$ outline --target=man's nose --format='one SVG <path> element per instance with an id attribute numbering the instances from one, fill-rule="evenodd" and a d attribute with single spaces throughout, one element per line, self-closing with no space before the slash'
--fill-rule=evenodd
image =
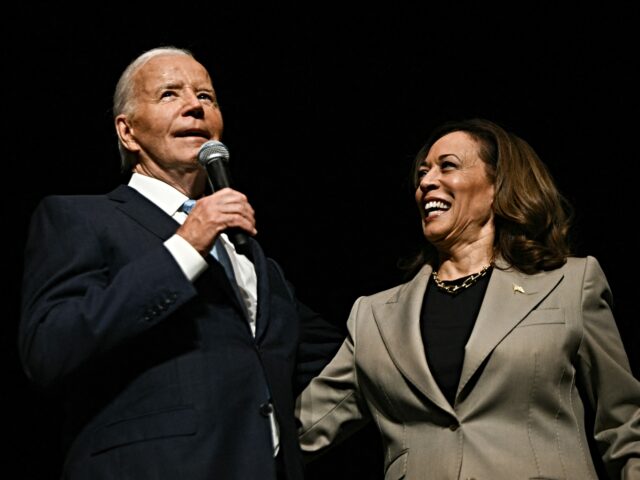
<path id="1" fill-rule="evenodd" d="M 194 116 L 201 119 L 204 115 L 204 110 L 200 101 L 197 95 L 193 92 L 187 91 L 184 96 L 185 108 L 185 115 L 189 115 Z"/>

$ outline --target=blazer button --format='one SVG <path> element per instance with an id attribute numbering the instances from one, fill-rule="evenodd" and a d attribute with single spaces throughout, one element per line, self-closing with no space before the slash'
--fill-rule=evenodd
<path id="1" fill-rule="evenodd" d="M 266 417 L 273 413 L 273 408 L 271 404 L 269 403 L 264 403 L 259 407 L 260 414 Z"/>
<path id="2" fill-rule="evenodd" d="M 456 431 L 459 427 L 459 424 L 455 423 L 453 423 L 449 425 L 449 429 L 452 431 Z"/>

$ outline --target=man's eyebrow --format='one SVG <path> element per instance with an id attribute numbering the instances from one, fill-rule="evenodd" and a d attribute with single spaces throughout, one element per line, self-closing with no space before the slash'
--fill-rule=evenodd
<path id="1" fill-rule="evenodd" d="M 162 83 L 156 88 L 161 89 L 174 89 L 181 88 L 184 84 L 180 82 L 171 81 L 169 82 Z"/>

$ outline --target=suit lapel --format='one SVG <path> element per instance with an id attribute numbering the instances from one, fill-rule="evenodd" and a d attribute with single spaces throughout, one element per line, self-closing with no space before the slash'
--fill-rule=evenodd
<path id="1" fill-rule="evenodd" d="M 128 186 L 120 185 L 106 196 L 116 203 L 116 208 L 131 218 L 141 226 L 156 236 L 163 242 L 174 234 L 179 226 L 177 222 L 156 205 L 134 189 Z M 227 293 L 231 298 L 236 307 L 243 313 L 243 317 L 246 317 L 246 310 L 236 290 L 231 284 L 221 264 L 212 257 L 207 259 L 209 267 L 200 278 L 204 279 L 209 275 L 214 275 L 216 284 L 223 285 Z"/>
<path id="2" fill-rule="evenodd" d="M 512 329 L 553 290 L 563 277 L 560 271 L 545 272 L 534 275 L 525 275 L 511 269 L 505 270 L 494 268 L 486 293 L 473 330 L 465 348 L 463 367 L 457 392 L 458 396 L 474 374 L 493 350 Z"/>
<path id="3" fill-rule="evenodd" d="M 401 287 L 395 296 L 383 303 L 374 303 L 372 307 L 374 319 L 389 355 L 400 372 L 420 391 L 434 403 L 449 413 L 454 412 L 436 383 L 428 367 L 420 330 L 420 315 L 425 291 L 430 277 L 431 267 L 426 264 L 413 280 Z"/>
<path id="4" fill-rule="evenodd" d="M 178 226 L 177 222 L 149 200 L 131 187 L 121 185 L 107 195 L 108 198 L 117 203 L 116 208 L 131 218 L 143 227 L 164 241 L 176 232 Z"/>
<path id="5" fill-rule="evenodd" d="M 255 336 L 257 344 L 261 341 L 265 334 L 268 324 L 267 320 L 270 318 L 270 288 L 268 276 L 268 270 L 265 257 L 262 253 L 256 241 L 249 239 L 253 264 L 255 269 L 257 282 L 257 296 L 258 302 L 256 316 L 256 332 Z"/>

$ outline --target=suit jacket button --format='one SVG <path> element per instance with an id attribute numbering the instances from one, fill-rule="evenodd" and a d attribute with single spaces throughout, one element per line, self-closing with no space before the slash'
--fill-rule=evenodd
<path id="1" fill-rule="evenodd" d="M 273 414 L 273 408 L 271 404 L 269 403 L 263 403 L 260 407 L 259 412 L 260 410 L 261 415 L 268 417 L 272 412 Z"/>
<path id="2" fill-rule="evenodd" d="M 449 425 L 449 429 L 452 431 L 456 431 L 459 427 L 459 424 L 455 423 L 453 423 Z"/>

